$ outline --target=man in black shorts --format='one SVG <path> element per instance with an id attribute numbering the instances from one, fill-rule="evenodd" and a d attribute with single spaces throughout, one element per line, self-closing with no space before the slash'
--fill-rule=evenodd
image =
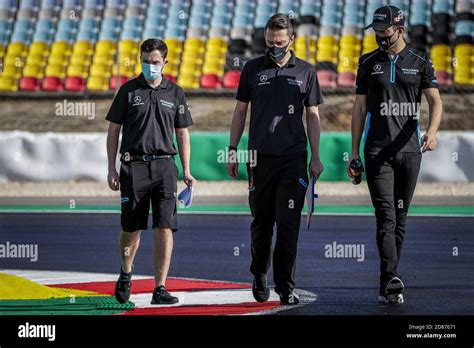
<path id="1" fill-rule="evenodd" d="M 367 28 L 372 27 L 375 31 L 379 49 L 361 56 L 359 62 L 356 90 L 356 98 L 352 114 L 352 156 L 348 163 L 348 175 L 354 176 L 349 165 L 352 159 L 359 158 L 359 148 L 365 122 L 365 143 L 364 148 L 366 177 L 375 212 L 377 229 L 376 239 L 380 258 L 380 285 L 379 302 L 399 304 L 404 302 L 403 295 L 404 285 L 397 270 L 405 233 L 407 213 L 414 193 L 421 162 L 422 152 L 435 150 L 436 144 L 436 134 L 441 121 L 442 111 L 442 104 L 432 63 L 426 54 L 405 43 L 402 35 L 404 31 L 404 17 L 402 11 L 393 6 L 384 6 L 374 11 L 373 22 Z M 419 124 L 421 95 L 424 94 L 429 105 L 429 125 L 426 133 L 422 137 Z"/>
<path id="2" fill-rule="evenodd" d="M 150 205 L 151 200 L 153 218 L 155 285 L 151 304 L 176 304 L 179 300 L 166 291 L 165 284 L 170 263 L 173 245 L 173 232 L 177 231 L 177 215 L 176 200 L 178 169 L 173 158 L 177 153 L 173 143 L 173 135 L 175 130 L 186 186 L 194 185 L 196 181 L 190 173 L 190 145 L 188 127 L 193 124 L 184 93 L 180 87 L 167 80 L 161 73 L 167 62 L 167 46 L 163 41 L 156 39 L 147 39 L 140 47 L 142 71 L 140 75 L 121 86 L 106 117 L 110 122 L 107 139 L 108 168 L 108 183 L 111 189 L 121 191 L 121 217 L 120 252 L 122 264 L 120 275 L 115 288 L 115 297 L 121 303 L 127 302 L 130 296 L 133 261 L 139 245 L 141 230 L 147 230 Z M 123 125 L 123 130 L 120 151 L 122 163 L 119 176 L 115 166 L 120 130 Z"/>
<path id="3" fill-rule="evenodd" d="M 251 104 L 249 139 L 248 149 L 255 162 L 248 164 L 249 182 L 249 203 L 253 219 L 251 226 L 251 247 L 252 261 L 250 270 L 254 277 L 252 290 L 255 301 L 262 302 L 269 300 L 270 292 L 266 274 L 271 264 L 273 227 L 276 223 L 276 240 L 273 256 L 273 272 L 276 291 L 280 297 L 281 304 L 290 305 L 298 304 L 299 300 L 294 292 L 295 284 L 297 246 L 302 209 L 308 184 L 308 172 L 317 180 L 324 169 L 319 156 L 320 123 L 318 107 L 323 101 L 315 69 L 312 65 L 296 57 L 293 51 L 289 49 L 295 38 L 292 22 L 287 15 L 279 13 L 269 18 L 265 30 L 265 38 L 268 49 L 264 55 L 248 61 L 243 68 L 236 97 L 237 101 L 233 117 L 230 134 L 229 159 L 227 165 L 228 174 L 232 177 L 237 177 L 238 163 L 230 157 L 235 155 L 244 127 L 249 103 Z M 311 158 L 309 168 L 307 148 L 308 138 L 311 146 Z M 304 111 L 306 113 L 307 135 L 302 119 Z"/>

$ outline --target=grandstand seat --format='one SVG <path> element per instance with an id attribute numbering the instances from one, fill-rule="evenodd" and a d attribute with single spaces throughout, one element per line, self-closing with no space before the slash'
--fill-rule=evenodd
<path id="1" fill-rule="evenodd" d="M 354 73 L 346 72 L 345 73 L 341 73 L 338 75 L 337 84 L 341 87 L 354 87 L 356 82 L 356 76 Z"/>
<path id="2" fill-rule="evenodd" d="M 20 90 L 27 91 L 38 91 L 40 88 L 39 79 L 35 77 L 29 76 L 24 76 L 20 79 L 19 88 Z"/>
<path id="3" fill-rule="evenodd" d="M 14 77 L 6 76 L 2 75 L 1 77 L 0 75 L 0 90 L 3 91 L 16 91 L 17 89 L 17 82 L 15 78 Z"/>
<path id="4" fill-rule="evenodd" d="M 63 90 L 62 83 L 61 85 L 61 80 L 59 77 L 49 76 L 45 76 L 47 77 L 43 78 L 41 88 L 46 91 L 59 91 Z"/>
<path id="5" fill-rule="evenodd" d="M 201 77 L 201 87 L 205 88 L 209 88 L 213 89 L 222 87 L 222 84 L 220 80 L 218 75 L 214 74 L 203 74 Z"/>
<path id="6" fill-rule="evenodd" d="M 112 76 L 110 79 L 110 89 L 112 89 L 114 90 L 121 86 L 130 79 L 126 76 Z"/>
<path id="7" fill-rule="evenodd" d="M 232 71 L 228 71 L 228 72 L 224 74 L 223 82 L 223 86 L 226 88 L 237 88 L 239 83 L 240 77 L 241 72 L 239 71 L 234 70 Z"/>
<path id="8" fill-rule="evenodd" d="M 84 78 L 76 76 L 68 76 L 65 80 L 64 86 L 65 90 L 72 91 L 84 91 L 86 86 Z"/>
<path id="9" fill-rule="evenodd" d="M 87 89 L 93 91 L 97 91 L 101 92 L 106 91 L 109 89 L 109 80 L 107 77 L 101 76 L 90 76 L 87 81 Z"/>
<path id="10" fill-rule="evenodd" d="M 337 82 L 337 76 L 335 72 L 326 70 L 319 70 L 321 71 L 317 71 L 317 74 L 320 85 L 323 88 L 336 88 Z"/>

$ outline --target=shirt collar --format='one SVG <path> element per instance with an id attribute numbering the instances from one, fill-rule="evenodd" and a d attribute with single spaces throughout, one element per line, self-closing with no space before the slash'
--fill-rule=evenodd
<path id="1" fill-rule="evenodd" d="M 296 60 L 294 52 L 291 49 L 290 51 L 290 55 L 291 55 L 288 61 L 282 68 L 285 67 L 292 67 L 296 65 Z M 273 64 L 274 65 L 278 67 L 280 67 L 270 58 L 268 50 L 265 52 L 264 61 L 265 65 L 268 66 Z"/>
<path id="2" fill-rule="evenodd" d="M 150 86 L 147 81 L 144 77 L 143 73 L 139 73 L 141 74 L 137 77 L 137 82 L 141 85 L 145 87 L 153 88 L 153 87 Z M 170 82 L 166 79 L 165 75 L 162 74 L 162 80 L 160 84 L 154 89 L 159 88 L 160 88 L 164 89 L 168 87 L 169 83 Z"/>
<path id="3" fill-rule="evenodd" d="M 404 48 L 399 54 L 402 58 L 404 58 L 411 48 L 409 44 L 406 44 L 406 46 Z"/>

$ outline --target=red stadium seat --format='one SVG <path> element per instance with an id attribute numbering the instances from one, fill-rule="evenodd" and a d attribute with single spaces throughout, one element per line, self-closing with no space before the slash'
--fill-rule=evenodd
<path id="1" fill-rule="evenodd" d="M 36 91 L 40 89 L 39 80 L 38 78 L 34 77 L 22 77 L 20 80 L 20 90 L 29 91 Z"/>
<path id="2" fill-rule="evenodd" d="M 436 71 L 435 73 L 438 81 L 439 86 L 451 86 L 453 82 L 450 73 L 446 71 Z"/>
<path id="3" fill-rule="evenodd" d="M 203 74 L 201 77 L 201 87 L 206 88 L 210 88 L 214 89 L 222 87 L 222 84 L 218 75 L 214 74 Z"/>
<path id="4" fill-rule="evenodd" d="M 128 81 L 128 78 L 125 76 L 112 76 L 110 79 L 110 89 L 114 90 L 121 86 L 126 82 Z"/>
<path id="5" fill-rule="evenodd" d="M 48 76 L 50 77 L 45 77 L 42 81 L 42 89 L 46 91 L 61 91 L 63 88 L 61 84 L 61 79 L 58 77 L 54 77 Z"/>
<path id="6" fill-rule="evenodd" d="M 85 89 L 85 79 L 84 79 L 80 77 L 70 76 L 65 79 L 65 89 L 69 91 L 84 91 Z"/>
<path id="7" fill-rule="evenodd" d="M 166 78 L 167 79 L 172 82 L 176 84 L 177 83 L 177 79 L 171 75 L 167 74 L 164 74 L 164 75 Z"/>
<path id="8" fill-rule="evenodd" d="M 223 82 L 224 87 L 229 88 L 237 88 L 239 83 L 241 72 L 239 71 L 229 71 L 224 75 Z"/>
<path id="9" fill-rule="evenodd" d="M 338 75 L 338 79 L 337 84 L 342 87 L 354 87 L 356 83 L 356 77 L 354 73 L 341 73 Z"/>
<path id="10" fill-rule="evenodd" d="M 337 76 L 335 72 L 328 70 L 321 70 L 317 72 L 318 79 L 321 87 L 322 88 L 335 88 L 336 86 L 336 82 Z"/>

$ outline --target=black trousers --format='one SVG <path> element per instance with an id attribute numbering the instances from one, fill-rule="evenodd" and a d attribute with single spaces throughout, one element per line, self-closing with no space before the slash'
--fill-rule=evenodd
<path id="1" fill-rule="evenodd" d="M 308 182 L 307 161 L 307 152 L 285 156 L 272 156 L 258 155 L 257 166 L 252 168 L 248 166 L 249 178 L 249 202 L 253 218 L 251 225 L 251 247 L 252 261 L 250 270 L 253 275 L 258 277 L 266 274 L 271 264 L 273 228 L 276 222 L 276 241 L 273 256 L 273 270 L 276 289 L 282 293 L 292 291 L 295 286 L 295 277 L 297 246 L 302 209 L 304 205 L 306 187 Z"/>
<path id="2" fill-rule="evenodd" d="M 404 153 L 388 154 L 383 152 L 378 154 L 365 154 L 365 167 L 368 186 L 375 211 L 377 230 L 376 237 L 380 260 L 380 282 L 382 286 L 391 278 L 399 275 L 397 271 L 406 229 L 406 218 L 416 185 L 421 162 L 421 153 Z"/>

